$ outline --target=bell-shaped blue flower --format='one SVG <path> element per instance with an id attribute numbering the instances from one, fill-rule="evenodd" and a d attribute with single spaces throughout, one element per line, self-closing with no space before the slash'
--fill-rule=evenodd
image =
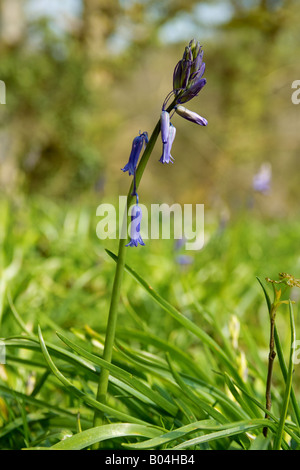
<path id="1" fill-rule="evenodd" d="M 122 170 L 124 172 L 128 171 L 130 175 L 134 175 L 140 155 L 141 152 L 144 145 L 146 146 L 148 142 L 148 136 L 147 132 L 143 132 L 143 133 L 134 138 L 130 155 L 128 163 L 125 166 Z"/>
<path id="2" fill-rule="evenodd" d="M 125 246 L 136 247 L 140 244 L 140 245 L 144 246 L 145 244 L 142 239 L 140 233 L 140 225 L 142 216 L 142 212 L 140 207 L 136 203 L 132 208 L 131 214 L 130 235 L 130 242 Z"/>
<path id="3" fill-rule="evenodd" d="M 171 151 L 172 145 L 174 141 L 176 133 L 176 129 L 172 123 L 170 123 L 169 127 L 169 131 L 167 143 L 163 143 L 163 153 L 159 161 L 164 164 L 165 163 L 173 163 L 174 159 L 171 155 Z"/>

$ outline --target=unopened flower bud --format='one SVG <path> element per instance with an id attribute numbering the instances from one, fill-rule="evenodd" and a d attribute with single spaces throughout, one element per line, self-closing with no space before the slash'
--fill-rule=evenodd
<path id="1" fill-rule="evenodd" d="M 177 114 L 186 119 L 197 124 L 202 126 L 206 126 L 208 124 L 207 120 L 196 113 L 180 105 L 177 105 L 175 109 Z"/>

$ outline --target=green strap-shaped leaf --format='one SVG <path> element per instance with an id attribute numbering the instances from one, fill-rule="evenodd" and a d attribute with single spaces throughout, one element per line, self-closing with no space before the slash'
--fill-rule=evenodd
<path id="1" fill-rule="evenodd" d="M 152 438 L 161 434 L 161 430 L 156 429 L 149 426 L 140 425 L 128 423 L 115 423 L 113 424 L 105 425 L 92 428 L 72 436 L 58 443 L 51 447 L 51 450 L 80 450 L 102 441 L 122 437 L 131 437 L 135 436 L 137 437 Z"/>
<path id="2" fill-rule="evenodd" d="M 194 446 L 198 444 L 232 436 L 261 428 L 265 425 L 273 428 L 275 426 L 268 420 L 264 419 L 252 420 L 253 421 L 246 420 L 218 425 L 214 420 L 211 419 L 207 420 L 202 420 L 186 425 L 143 442 L 132 444 L 123 444 L 123 447 L 139 450 L 144 449 L 151 449 L 168 444 L 177 440 L 185 440 L 175 447 L 171 446 L 170 448 L 177 449 L 181 449 Z M 206 431 L 206 434 L 189 440 L 186 439 L 192 432 L 201 431 Z"/>
<path id="3" fill-rule="evenodd" d="M 17 417 L 19 418 L 16 418 L 12 421 L 4 426 L 0 431 L 0 439 L 4 438 L 3 437 L 19 428 L 23 425 L 23 418 L 21 417 Z M 40 411 L 33 413 L 31 413 L 27 414 L 26 419 L 28 423 L 41 422 L 41 421 L 49 419 L 49 412 L 45 410 L 41 411 Z"/>
<path id="4" fill-rule="evenodd" d="M 38 327 L 38 332 L 41 348 L 46 361 L 49 367 L 53 373 L 64 385 L 69 392 L 83 400 L 86 404 L 93 408 L 109 414 L 111 416 L 122 421 L 129 422 L 137 424 L 147 425 L 148 423 L 112 408 L 99 402 L 89 395 L 86 394 L 74 386 L 58 369 L 53 362 L 49 354 L 46 346 L 41 332 L 40 327 Z"/>
<path id="5" fill-rule="evenodd" d="M 280 415 L 280 419 L 275 438 L 274 443 L 274 450 L 280 450 L 284 431 L 284 427 L 288 408 L 291 392 L 292 383 L 293 367 L 294 367 L 293 360 L 293 345 L 296 339 L 295 328 L 295 324 L 293 310 L 291 301 L 289 303 L 290 320 L 291 336 L 290 352 L 288 369 L 284 397 L 282 406 L 282 410 Z"/>
<path id="6" fill-rule="evenodd" d="M 217 410 L 208 404 L 203 400 L 196 395 L 194 393 L 185 383 L 175 369 L 172 364 L 169 355 L 167 355 L 167 359 L 172 373 L 176 381 L 181 388 L 183 392 L 195 405 L 214 419 L 218 422 L 222 423 L 226 423 L 227 419 Z"/>
<path id="7" fill-rule="evenodd" d="M 265 413 L 263 414 L 268 414 L 269 418 L 273 421 L 278 424 L 279 423 L 279 419 L 262 405 L 257 399 L 249 394 L 245 389 L 241 387 L 236 383 L 234 383 L 236 387 L 238 387 L 240 391 L 244 394 L 256 405 L 258 409 L 260 409 Z M 291 436 L 295 441 L 298 444 L 300 444 L 300 438 L 291 428 L 297 430 L 297 425 L 293 423 L 288 423 L 288 426 L 286 423 L 284 427 L 285 432 Z"/>
<path id="8" fill-rule="evenodd" d="M 160 306 L 162 308 L 183 326 L 195 335 L 215 353 L 219 358 L 230 370 L 235 379 L 240 382 L 241 379 L 237 372 L 236 367 L 232 363 L 231 359 L 226 354 L 216 341 L 194 323 L 183 315 L 167 301 L 160 296 L 148 283 L 131 268 L 126 263 L 125 269 L 146 291 Z M 106 250 L 109 256 L 117 263 L 118 257 L 109 250 Z"/>
<path id="9" fill-rule="evenodd" d="M 185 439 L 189 435 L 194 432 L 205 430 L 214 430 L 219 428 L 213 419 L 208 419 L 194 422 L 171 431 L 148 440 L 141 442 L 133 444 L 123 444 L 123 447 L 138 450 L 144 450 L 153 449 L 157 447 L 164 446 L 170 443 L 175 441 Z"/>
<path id="10" fill-rule="evenodd" d="M 79 346 L 75 344 L 70 340 L 61 334 L 57 333 L 59 338 L 67 345 L 79 354 L 95 364 L 105 368 L 113 375 L 118 378 L 145 395 L 146 398 L 151 400 L 155 404 L 156 404 L 172 415 L 176 414 L 177 410 L 177 406 L 171 403 L 159 394 L 146 385 L 126 371 L 114 365 L 109 363 L 101 358 L 87 351 Z"/>
<path id="11" fill-rule="evenodd" d="M 263 419 L 256 419 L 258 420 L 246 421 L 242 421 L 220 426 L 218 431 L 214 432 L 188 440 L 172 448 L 177 450 L 181 449 L 185 449 L 202 443 L 216 440 L 244 433 L 258 429 L 262 428 L 266 426 L 274 429 L 274 424 L 269 421 L 271 420 Z"/>

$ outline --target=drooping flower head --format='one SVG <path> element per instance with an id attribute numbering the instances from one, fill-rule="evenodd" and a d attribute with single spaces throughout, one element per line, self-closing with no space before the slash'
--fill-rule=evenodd
<path id="1" fill-rule="evenodd" d="M 176 133 L 176 129 L 174 125 L 170 123 L 168 131 L 168 137 L 167 142 L 163 143 L 163 152 L 161 157 L 159 161 L 162 163 L 173 163 L 174 159 L 171 155 L 171 151 L 172 145 L 174 141 Z"/>
<path id="2" fill-rule="evenodd" d="M 148 142 L 148 136 L 147 132 L 143 132 L 143 133 L 134 138 L 131 151 L 128 162 L 122 170 L 124 172 L 129 172 L 129 175 L 134 175 L 137 165 L 141 151 L 144 145 L 146 146 Z"/>
<path id="3" fill-rule="evenodd" d="M 141 209 L 138 204 L 135 204 L 132 208 L 131 214 L 130 235 L 130 242 L 125 246 L 136 247 L 140 244 L 140 245 L 144 246 L 145 244 L 142 239 L 140 233 L 140 227 L 142 215 L 142 213 Z"/>

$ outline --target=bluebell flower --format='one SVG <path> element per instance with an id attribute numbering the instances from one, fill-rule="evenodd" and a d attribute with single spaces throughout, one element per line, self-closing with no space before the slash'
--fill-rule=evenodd
<path id="1" fill-rule="evenodd" d="M 175 107 L 175 109 L 176 113 L 180 115 L 182 117 L 190 121 L 202 126 L 207 126 L 208 123 L 207 120 L 196 113 L 192 111 L 189 110 L 181 105 L 179 105 Z"/>
<path id="2" fill-rule="evenodd" d="M 189 265 L 193 263 L 194 261 L 193 257 L 189 255 L 185 255 L 181 254 L 176 257 L 176 263 L 177 263 L 182 266 L 187 265 Z"/>
<path id="3" fill-rule="evenodd" d="M 142 239 L 140 233 L 140 225 L 142 216 L 142 212 L 140 207 L 136 203 L 132 208 L 131 215 L 130 236 L 130 242 L 125 246 L 136 247 L 140 244 L 140 245 L 144 246 L 145 244 Z"/>
<path id="4" fill-rule="evenodd" d="M 170 123 L 168 133 L 168 137 L 167 142 L 163 143 L 163 153 L 159 161 L 164 164 L 165 163 L 173 163 L 174 159 L 171 155 L 171 151 L 172 145 L 174 141 L 176 133 L 176 129 L 172 123 Z"/>
<path id="5" fill-rule="evenodd" d="M 142 148 L 147 145 L 148 141 L 148 136 L 147 132 L 143 132 L 143 133 L 134 138 L 131 151 L 128 162 L 122 170 L 124 172 L 128 171 L 130 175 L 134 175 L 140 155 Z"/>
<path id="6" fill-rule="evenodd" d="M 270 190 L 272 175 L 272 171 L 271 164 L 269 163 L 263 163 L 260 168 L 259 172 L 253 176 L 253 188 L 254 190 L 263 194 L 267 194 Z"/>
<path id="7" fill-rule="evenodd" d="M 185 244 L 187 240 L 186 239 L 183 235 L 182 237 L 178 239 L 175 241 L 174 250 L 177 251 L 181 249 Z"/>

